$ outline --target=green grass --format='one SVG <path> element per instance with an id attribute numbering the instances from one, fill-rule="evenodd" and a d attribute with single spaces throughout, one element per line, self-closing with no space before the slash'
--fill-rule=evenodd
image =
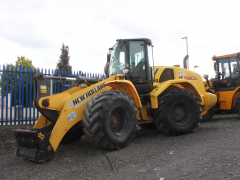
<path id="1" fill-rule="evenodd" d="M 238 121 L 238 119 L 237 119 L 231 118 L 233 119 L 228 119 L 228 121 Z"/>
<path id="2" fill-rule="evenodd" d="M 93 154 L 95 152 L 91 151 L 89 152 L 87 153 L 89 154 Z"/>
<path id="3" fill-rule="evenodd" d="M 214 119 L 226 119 L 227 117 L 223 115 L 224 116 L 219 116 Z"/>

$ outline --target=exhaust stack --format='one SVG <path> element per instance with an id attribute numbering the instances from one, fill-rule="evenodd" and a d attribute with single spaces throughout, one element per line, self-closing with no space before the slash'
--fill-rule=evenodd
<path id="1" fill-rule="evenodd" d="M 187 66 L 188 62 L 187 64 L 189 57 L 189 55 L 186 55 L 183 60 L 183 68 L 188 69 L 189 69 L 188 64 Z"/>

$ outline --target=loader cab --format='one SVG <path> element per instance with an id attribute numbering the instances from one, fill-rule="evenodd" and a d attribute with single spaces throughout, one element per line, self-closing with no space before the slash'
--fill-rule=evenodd
<path id="1" fill-rule="evenodd" d="M 109 71 L 109 75 L 111 76 L 119 74 L 124 74 L 124 78 L 131 81 L 135 86 L 139 94 L 148 94 L 153 88 L 152 84 L 153 82 L 153 72 L 152 47 L 153 47 L 150 39 L 143 38 L 139 39 L 118 39 L 116 44 L 112 48 L 108 49 L 110 50 Z"/>
<path id="2" fill-rule="evenodd" d="M 216 56 L 213 57 L 214 63 L 215 76 L 211 79 L 213 87 L 218 91 L 231 91 L 235 89 L 239 86 L 240 80 L 239 82 L 240 77 L 239 64 L 239 60 L 238 56 L 235 56 L 227 55 L 226 56 L 214 57 Z"/>

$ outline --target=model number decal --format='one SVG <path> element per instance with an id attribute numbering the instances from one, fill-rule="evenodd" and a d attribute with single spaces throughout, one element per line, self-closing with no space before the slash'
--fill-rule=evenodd
<path id="1" fill-rule="evenodd" d="M 179 76 L 179 79 L 183 79 L 192 80 L 197 80 L 199 79 L 194 76 Z"/>

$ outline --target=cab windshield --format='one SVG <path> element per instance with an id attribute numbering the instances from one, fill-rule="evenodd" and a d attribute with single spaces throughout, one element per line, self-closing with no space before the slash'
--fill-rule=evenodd
<path id="1" fill-rule="evenodd" d="M 152 57 L 147 57 L 149 56 L 147 55 L 152 56 L 151 52 L 152 52 L 151 46 L 148 47 L 144 41 L 137 41 L 132 40 L 128 41 L 119 41 L 109 50 L 111 50 L 111 54 L 109 68 L 109 75 L 112 76 L 110 75 L 124 74 L 123 72 L 124 68 L 129 69 L 129 79 L 134 83 L 142 82 L 146 82 L 147 80 L 147 74 L 149 71 L 146 66 L 148 59 L 152 59 Z M 146 52 L 149 51 L 149 54 Z M 128 44 L 128 46 L 125 45 Z"/>
<path id="2" fill-rule="evenodd" d="M 218 60 L 219 62 L 219 70 L 220 80 L 223 79 L 227 78 L 231 76 L 232 77 L 237 77 L 238 75 L 237 71 L 238 72 L 239 71 L 237 61 L 239 60 L 235 57 L 231 57 L 227 58 L 222 58 Z"/>
<path id="3" fill-rule="evenodd" d="M 123 74 L 123 69 L 125 68 L 126 52 L 126 45 L 120 42 L 117 42 L 113 47 L 111 53 L 110 63 L 109 66 L 109 73 L 110 77 L 112 75 Z"/>

